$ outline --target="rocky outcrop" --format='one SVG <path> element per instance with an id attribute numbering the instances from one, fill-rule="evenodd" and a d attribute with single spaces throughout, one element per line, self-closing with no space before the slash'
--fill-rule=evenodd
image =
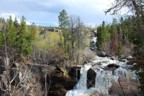
<path id="1" fill-rule="evenodd" d="M 80 78 L 80 71 L 81 67 L 73 67 L 71 68 L 70 68 L 68 73 L 72 79 L 76 81 L 77 83 Z"/>
<path id="2" fill-rule="evenodd" d="M 63 71 L 64 71 L 64 68 L 62 72 L 61 68 L 57 68 L 53 71 L 53 75 L 50 76 L 50 74 L 47 79 L 49 84 L 48 83 L 49 88 L 48 92 L 49 91 L 48 95 L 51 96 L 65 96 L 66 92 L 69 90 L 73 89 L 77 82 L 76 80 L 70 77 L 66 76 L 65 75 Z"/>

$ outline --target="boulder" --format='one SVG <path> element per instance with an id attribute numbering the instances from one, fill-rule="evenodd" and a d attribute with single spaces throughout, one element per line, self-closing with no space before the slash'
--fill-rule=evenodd
<path id="1" fill-rule="evenodd" d="M 127 59 L 132 59 L 134 57 L 130 56 L 127 56 Z"/>
<path id="2" fill-rule="evenodd" d="M 138 91 L 139 93 L 138 86 L 138 82 L 135 80 L 131 80 L 133 79 L 128 80 L 125 78 L 119 78 L 119 81 L 118 79 L 119 82 L 115 82 L 113 83 L 111 88 L 109 90 L 109 94 L 112 96 L 138 96 Z"/>
<path id="3" fill-rule="evenodd" d="M 109 68 L 113 68 L 111 67 L 118 68 L 119 68 L 119 65 L 113 63 L 106 66 Z"/>
<path id="4" fill-rule="evenodd" d="M 97 55 L 101 57 L 106 57 L 107 55 L 107 53 L 103 51 L 99 51 L 98 50 Z"/>
<path id="5" fill-rule="evenodd" d="M 88 89 L 92 87 L 95 87 L 95 82 L 96 74 L 94 70 L 90 68 L 87 72 L 87 87 Z"/>
<path id="6" fill-rule="evenodd" d="M 114 72 L 118 67 L 119 69 L 119 65 L 115 64 L 110 64 L 106 66 L 105 69 L 105 70 L 112 71 L 114 74 Z"/>
<path id="7" fill-rule="evenodd" d="M 73 89 L 77 82 L 73 79 L 69 77 L 68 79 L 68 77 L 64 75 L 64 69 L 58 68 L 56 68 L 53 73 L 49 74 L 47 79 L 48 81 L 48 86 L 50 83 L 49 94 L 48 92 L 49 96 L 65 96 L 66 92 L 69 90 Z"/>
<path id="8" fill-rule="evenodd" d="M 77 82 L 78 82 L 78 81 L 80 78 L 80 71 L 81 67 L 72 67 L 71 69 L 70 67 L 69 73 L 68 73 L 71 78 Z"/>
<path id="9" fill-rule="evenodd" d="M 91 95 L 89 96 L 103 96 L 98 92 L 97 91 L 95 92 Z"/>

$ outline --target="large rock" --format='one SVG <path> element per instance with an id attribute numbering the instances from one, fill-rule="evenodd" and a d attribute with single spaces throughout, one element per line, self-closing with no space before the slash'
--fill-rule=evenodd
<path id="1" fill-rule="evenodd" d="M 119 81 L 118 79 L 119 82 L 115 82 L 113 83 L 111 88 L 109 90 L 109 94 L 113 96 L 138 96 L 138 91 L 139 93 L 138 86 L 138 82 L 135 80 L 131 80 L 133 79 L 128 80 L 125 78 L 119 78 Z"/>
<path id="2" fill-rule="evenodd" d="M 72 67 L 71 69 L 70 67 L 69 73 L 68 73 L 72 79 L 78 82 L 78 81 L 80 78 L 80 71 L 81 67 Z"/>
<path id="3" fill-rule="evenodd" d="M 104 57 L 109 56 L 109 53 L 102 51 L 97 51 L 97 55 L 101 57 Z"/>
<path id="4" fill-rule="evenodd" d="M 90 68 L 87 72 L 87 88 L 95 87 L 95 82 L 96 74 L 94 70 Z"/>
<path id="5" fill-rule="evenodd" d="M 113 68 L 111 67 L 118 68 L 119 68 L 119 65 L 113 63 L 106 66 L 109 68 Z"/>
<path id="6" fill-rule="evenodd" d="M 97 92 L 95 92 L 91 95 L 89 96 L 103 96 L 101 94 L 96 91 Z"/>
<path id="7" fill-rule="evenodd" d="M 73 89 L 77 82 L 73 79 L 69 77 L 69 79 L 66 75 L 65 77 L 64 70 L 63 68 L 63 70 L 60 68 L 56 68 L 53 73 L 51 73 L 47 79 L 48 81 L 48 86 L 50 86 L 49 91 L 48 89 L 49 93 L 49 96 L 65 96 L 66 92 L 69 90 Z"/>
<path id="8" fill-rule="evenodd" d="M 119 65 L 112 63 L 114 64 L 110 64 L 105 67 L 105 70 L 112 71 L 114 75 L 114 71 L 118 68 L 119 68 Z"/>

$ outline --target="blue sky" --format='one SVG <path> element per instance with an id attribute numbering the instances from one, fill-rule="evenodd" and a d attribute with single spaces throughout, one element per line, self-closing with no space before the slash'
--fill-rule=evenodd
<path id="1" fill-rule="evenodd" d="M 19 20 L 22 16 L 25 16 L 28 24 L 34 22 L 35 24 L 47 26 L 57 26 L 58 24 L 58 18 L 59 12 L 63 9 L 65 9 L 70 16 L 79 16 L 81 19 L 85 24 L 94 26 L 95 25 L 99 25 L 103 20 L 109 22 L 112 20 L 112 16 L 108 15 L 105 15 L 104 10 L 105 10 L 110 7 L 111 4 L 113 0 L 1 0 L 0 3 L 0 16 L 6 18 L 8 18 L 11 14 L 14 19 L 15 15 Z"/>

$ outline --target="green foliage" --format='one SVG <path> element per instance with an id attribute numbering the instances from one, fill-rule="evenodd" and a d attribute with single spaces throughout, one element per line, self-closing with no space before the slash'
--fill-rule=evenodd
<path id="1" fill-rule="evenodd" d="M 102 32 L 102 27 L 100 25 L 97 29 L 97 47 L 99 51 L 103 41 L 102 38 L 102 34 L 101 30 Z"/>
<path id="2" fill-rule="evenodd" d="M 62 30 L 68 28 L 70 23 L 69 21 L 69 17 L 66 11 L 66 10 L 63 9 L 59 14 L 58 18 L 59 20 L 59 26 Z"/>
<path id="3" fill-rule="evenodd" d="M 3 34 L 1 30 L 0 32 L 0 48 L 2 46 L 3 42 Z"/>
<path id="4" fill-rule="evenodd" d="M 30 27 L 29 31 L 30 29 L 29 33 L 31 37 L 33 40 L 37 39 L 40 33 L 39 27 L 37 26 L 33 23 Z"/>
<path id="5" fill-rule="evenodd" d="M 122 55 L 122 49 L 123 51 L 122 47 L 122 43 L 120 41 L 119 43 L 117 51 L 117 55 L 119 56 Z"/>
<path id="6" fill-rule="evenodd" d="M 63 9 L 60 13 L 58 17 L 59 21 L 59 27 L 60 27 L 62 31 L 62 35 L 60 35 L 61 44 L 60 42 L 61 46 L 62 45 L 65 52 L 65 57 L 66 57 L 73 61 L 77 61 L 77 63 L 81 62 L 76 58 L 79 58 L 85 47 L 89 46 L 89 42 L 90 40 L 89 36 L 91 35 L 87 34 L 91 32 L 89 31 L 87 31 L 87 28 L 88 27 L 84 26 L 79 17 L 75 17 L 71 16 L 70 19 L 66 11 L 66 10 Z"/>
<path id="7" fill-rule="evenodd" d="M 17 28 L 20 26 L 16 17 L 14 21 L 14 26 Z"/>
<path id="8" fill-rule="evenodd" d="M 66 55 L 69 50 L 69 45 L 67 45 L 69 41 L 68 40 L 70 35 L 69 34 L 69 29 L 68 29 L 70 24 L 69 17 L 66 11 L 66 10 L 63 9 L 59 14 L 58 18 L 59 20 L 59 26 L 62 31 L 62 35 L 60 35 L 61 37 L 60 36 L 61 45 L 62 43 L 64 50 L 65 48 L 65 53 Z M 63 36 L 63 40 L 62 38 Z"/>
<path id="9" fill-rule="evenodd" d="M 47 31 L 48 32 L 44 35 L 46 36 L 39 36 L 35 41 L 34 45 L 41 50 L 49 51 L 50 50 L 56 47 L 60 44 L 60 37 L 59 33 L 55 32 L 51 32 Z"/>
<path id="10" fill-rule="evenodd" d="M 111 26 L 107 25 L 106 26 L 104 21 L 102 24 L 102 25 L 97 28 L 97 46 L 98 50 L 101 50 L 103 46 L 103 44 L 109 40 L 110 38 L 110 34 L 111 36 L 110 31 Z"/>
<path id="11" fill-rule="evenodd" d="M 48 46 L 49 49 L 53 48 L 59 45 L 57 44 L 60 44 L 60 35 L 59 34 L 55 32 L 56 33 L 47 32 L 46 36 L 47 34 L 47 37 L 46 38 Z"/>
<path id="12" fill-rule="evenodd" d="M 30 52 L 31 54 L 32 48 L 32 38 L 27 31 L 27 25 L 26 27 L 25 17 L 22 17 L 20 28 L 18 34 L 17 32 L 17 37 L 16 41 L 17 39 L 16 46 L 16 47 L 18 51 L 20 56 L 24 55 L 25 56 L 29 54 Z"/>
<path id="13" fill-rule="evenodd" d="M 9 46 L 14 47 L 16 44 L 16 29 L 14 25 L 14 22 L 12 20 L 11 15 L 8 23 L 7 39 L 7 42 Z"/>
<path id="14" fill-rule="evenodd" d="M 129 54 L 131 53 L 123 53 L 127 51 L 123 51 L 123 48 L 121 47 L 125 46 L 126 48 L 131 50 L 132 48 L 132 43 L 134 44 L 138 43 L 137 44 L 141 42 L 138 42 L 142 40 L 138 40 L 137 35 L 135 34 L 137 34 L 133 29 L 132 27 L 134 22 L 131 22 L 132 18 L 120 18 L 120 20 L 118 23 L 117 19 L 114 18 L 112 24 L 107 24 L 106 26 L 105 22 L 101 23 L 103 24 L 97 28 L 97 46 L 98 50 L 104 51 L 110 53 L 112 55 L 116 55 Z"/>

